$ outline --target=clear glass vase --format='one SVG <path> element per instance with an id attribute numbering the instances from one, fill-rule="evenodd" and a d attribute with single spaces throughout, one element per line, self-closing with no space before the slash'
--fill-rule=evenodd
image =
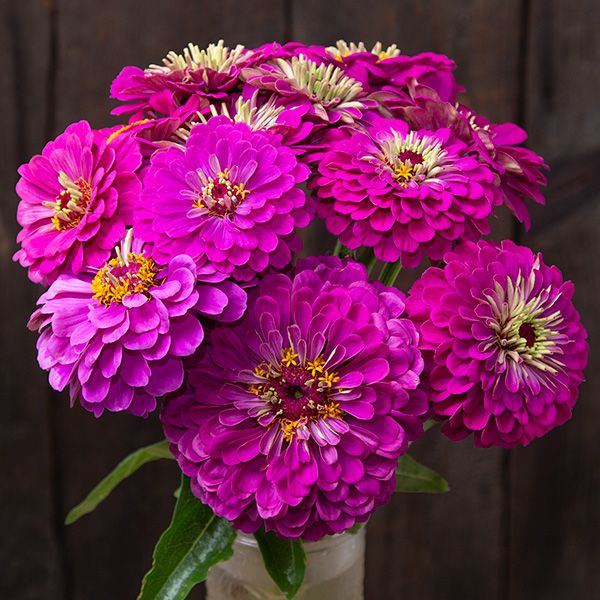
<path id="1" fill-rule="evenodd" d="M 307 567 L 304 582 L 296 597 L 297 600 L 364 600 L 365 529 L 363 526 L 356 534 L 346 533 L 324 538 L 317 542 L 308 542 L 304 544 L 307 561 Z M 234 543 L 234 551 L 232 559 L 214 566 L 209 573 L 207 583 L 207 600 L 277 600 L 285 598 L 273 582 L 265 569 L 255 538 L 239 533 Z"/>

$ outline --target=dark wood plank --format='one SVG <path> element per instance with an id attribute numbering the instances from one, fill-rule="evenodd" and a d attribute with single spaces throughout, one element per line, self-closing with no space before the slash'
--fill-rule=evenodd
<path id="1" fill-rule="evenodd" d="M 2 194 L 0 209 L 0 309 L 2 316 L 2 334 L 0 338 L 0 385 L 2 393 L 2 417 L 0 421 L 0 530 L 3 534 L 0 538 L 0 597 L 21 600 L 49 599 L 56 600 L 63 597 L 60 539 L 55 526 L 55 484 L 47 386 L 46 379 L 37 366 L 33 335 L 27 335 L 26 324 L 41 288 L 29 283 L 23 270 L 11 262 L 18 227 L 15 216 L 18 199 L 13 189 L 17 179 L 16 166 L 41 148 L 45 138 L 49 107 L 47 101 L 49 69 L 50 23 L 48 6 L 32 0 L 16 3 L 3 3 L 0 8 L 0 119 L 3 136 L 0 165 L 0 187 Z"/>
<path id="2" fill-rule="evenodd" d="M 499 450 L 474 450 L 469 442 L 453 444 L 433 431 L 415 445 L 415 455 L 447 475 L 453 488 L 451 493 L 443 497 L 397 495 L 391 504 L 377 512 L 369 526 L 367 561 L 367 597 L 371 599 L 399 597 L 414 598 L 500 598 L 505 593 L 506 537 L 504 532 L 506 499 L 503 490 L 503 452 Z M 468 103 L 494 120 L 515 120 L 518 112 L 520 1 L 421 2 L 409 0 L 397 2 L 376 1 L 362 2 L 348 0 L 331 3 L 310 0 L 294 2 L 292 37 L 310 43 L 331 44 L 340 38 L 372 44 L 380 39 L 384 45 L 396 42 L 405 53 L 412 54 L 424 51 L 435 51 L 447 54 L 458 62 L 458 78 L 468 89 Z M 513 221 L 507 214 L 493 224 L 496 238 L 507 238 L 513 234 Z M 409 272 L 401 276 L 401 288 L 406 289 L 416 274 Z"/>
<path id="3" fill-rule="evenodd" d="M 542 251 L 547 262 L 557 264 L 576 285 L 575 303 L 589 332 L 591 347 L 587 376 L 572 420 L 561 428 L 516 454 L 512 469 L 511 589 L 514 600 L 542 597 L 550 600 L 567 598 L 577 600 L 587 599 L 600 584 L 598 532 L 600 528 L 600 450 L 597 442 L 600 434 L 600 410 L 597 400 L 600 388 L 596 375 L 600 368 L 600 353 L 596 345 L 600 332 L 600 317 L 597 306 L 600 284 L 599 238 L 600 222 L 600 187 L 597 182 L 600 163 L 599 117 L 595 99 L 600 91 L 600 79 L 597 74 L 600 46 L 596 30 L 600 17 L 600 5 L 591 0 L 567 3 L 556 1 L 544 2 L 532 0 L 529 18 L 529 37 L 527 61 L 526 122 L 532 145 L 545 154 L 552 168 L 546 208 L 535 211 L 533 231 L 521 239 L 533 248 Z"/>
<path id="4" fill-rule="evenodd" d="M 557 264 L 576 285 L 575 301 L 590 335 L 591 349 L 587 375 L 573 419 L 561 428 L 516 454 L 512 471 L 511 589 L 514 600 L 536 597 L 585 600 L 600 584 L 598 532 L 600 528 L 600 482 L 598 438 L 600 434 L 600 411 L 597 400 L 600 388 L 595 376 L 600 368 L 600 354 L 595 344 L 600 334 L 600 317 L 597 309 L 600 275 L 598 232 L 600 228 L 600 188 L 597 181 L 600 164 L 599 116 L 594 98 L 600 93 L 600 82 L 596 66 L 600 57 L 600 41 L 595 33 L 600 16 L 600 5 L 590 0 L 568 3 L 556 1 L 544 2 L 532 0 L 529 18 L 529 37 L 527 61 L 526 122 L 532 144 L 546 155 L 552 169 L 546 208 L 535 211 L 533 232 L 523 237 L 524 242 L 543 253 L 547 262 Z"/>
<path id="5" fill-rule="evenodd" d="M 142 66 L 158 62 L 171 49 L 179 50 L 191 41 L 203 46 L 222 38 L 229 44 L 243 43 L 251 46 L 281 38 L 284 34 L 283 1 L 269 0 L 258 3 L 241 3 L 228 0 L 216 2 L 188 0 L 149 3 L 141 0 L 128 0 L 106 3 L 89 0 L 61 0 L 58 23 L 57 131 L 72 121 L 86 117 L 96 128 L 115 121 L 107 115 L 113 104 L 107 99 L 110 82 L 123 66 L 130 64 Z M 169 521 L 178 474 L 172 463 L 148 465 L 113 495 L 99 511 L 67 530 L 67 553 L 69 580 L 69 600 L 129 600 L 135 596 L 144 572 L 150 567 L 152 547 Z M 159 439 L 161 432 L 156 419 L 141 420 L 125 415 L 106 415 L 97 420 L 80 409 L 69 410 L 66 398 L 57 399 L 63 494 L 63 513 L 75 503 L 121 458 L 131 450 Z M 201 591 L 191 597 L 202 597 Z"/>

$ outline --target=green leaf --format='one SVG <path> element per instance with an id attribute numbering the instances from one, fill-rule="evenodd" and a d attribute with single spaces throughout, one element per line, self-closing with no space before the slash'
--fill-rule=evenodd
<path id="1" fill-rule="evenodd" d="M 429 431 L 431 429 L 436 426 L 439 422 L 433 419 L 429 419 L 427 420 L 426 420 L 423 427 L 425 432 Z"/>
<path id="2" fill-rule="evenodd" d="M 400 457 L 396 473 L 396 492 L 403 492 L 443 493 L 449 491 L 449 487 L 447 481 L 436 472 L 422 465 L 406 454 Z"/>
<path id="3" fill-rule="evenodd" d="M 154 550 L 152 566 L 144 578 L 138 600 L 184 600 L 195 585 L 206 579 L 210 567 L 229 558 L 232 554 L 232 545 L 236 535 L 231 525 L 226 521 L 215 516 L 209 507 L 203 504 L 192 494 L 188 478 L 183 476 L 181 490 L 170 525 L 162 534 Z"/>
<path id="4" fill-rule="evenodd" d="M 129 455 L 118 464 L 115 469 L 99 482 L 91 491 L 84 500 L 72 509 L 68 514 L 65 520 L 65 525 L 70 525 L 85 515 L 95 510 L 100 503 L 107 498 L 110 493 L 125 479 L 137 471 L 140 467 L 149 462 L 165 458 L 170 459 L 174 459 L 168 448 L 168 442 L 165 440 L 142 448 Z"/>
<path id="5" fill-rule="evenodd" d="M 302 584 L 306 569 L 306 558 L 301 540 L 293 540 L 280 538 L 273 532 L 265 532 L 263 528 L 254 533 L 264 561 L 266 569 L 275 583 L 289 600 L 295 596 Z"/>

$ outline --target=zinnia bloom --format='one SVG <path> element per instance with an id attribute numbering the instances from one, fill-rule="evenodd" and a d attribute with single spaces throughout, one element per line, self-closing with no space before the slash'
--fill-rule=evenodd
<path id="1" fill-rule="evenodd" d="M 17 213 L 18 221 L 23 228 L 16 239 L 22 245 L 14 258 L 23 266 L 29 268 L 29 277 L 33 282 L 51 283 L 63 272 L 79 273 L 86 266 L 98 267 L 109 257 L 113 248 L 125 235 L 126 226 L 133 225 L 133 212 L 139 200 L 141 185 L 136 172 L 141 163 L 141 155 L 136 141 L 126 137 L 107 143 L 105 135 L 91 129 L 85 120 L 69 126 L 64 133 L 45 146 L 41 155 L 36 155 L 18 170 L 21 177 L 15 188 L 21 199 Z"/>
<path id="2" fill-rule="evenodd" d="M 412 81 L 431 87 L 446 101 L 455 102 L 457 93 L 463 89 L 456 83 L 453 72 L 456 66 L 454 62 L 444 55 L 426 52 L 412 56 L 403 55 L 395 44 L 385 47 L 379 41 L 369 50 L 362 42 L 356 43 L 339 40 L 336 45 L 326 49 L 327 53 L 337 61 L 346 74 L 360 82 L 366 92 L 376 92 L 378 99 L 383 100 L 385 105 L 389 102 L 408 101 L 408 87 Z"/>
<path id="3" fill-rule="evenodd" d="M 572 302 L 573 283 L 564 281 L 559 270 L 544 263 L 541 255 L 508 241 L 497 244 L 482 241 L 462 244 L 445 257 L 445 269 L 431 268 L 413 285 L 407 304 L 408 313 L 420 330 L 420 345 L 426 360 L 428 394 L 434 416 L 448 420 L 442 429 L 451 439 L 461 439 L 473 432 L 476 446 L 500 446 L 508 448 L 527 443 L 570 419 L 577 396 L 588 354 L 585 331 Z"/>
<path id="4" fill-rule="evenodd" d="M 422 367 L 414 324 L 402 317 L 404 306 L 402 293 L 378 283 L 369 283 L 364 265 L 331 257 L 316 257 L 300 262 L 294 279 L 282 274 L 270 274 L 252 291 L 247 314 L 236 327 L 216 327 L 202 357 L 189 374 L 190 388 L 167 399 L 162 415 L 164 429 L 182 469 L 192 480 L 192 491 L 216 513 L 247 533 L 262 526 L 285 537 L 313 540 L 348 529 L 356 523 L 366 521 L 375 508 L 389 500 L 394 488 L 397 459 L 421 432 L 427 404 L 424 394 L 416 389 Z"/>
<path id="5" fill-rule="evenodd" d="M 132 66 L 125 67 L 114 80 L 111 87 L 111 97 L 126 103 L 114 109 L 113 114 L 135 113 L 141 116 L 148 112 L 170 115 L 169 111 L 185 103 L 191 97 L 195 95 L 203 96 L 214 100 L 225 99 L 238 82 L 241 67 L 247 65 L 253 54 L 240 45 L 230 50 L 221 39 L 217 44 L 210 44 L 205 50 L 191 43 L 179 54 L 173 51 L 169 52 L 160 65 L 151 65 L 145 69 Z"/>
<path id="6" fill-rule="evenodd" d="M 343 70 L 330 63 L 318 62 L 301 54 L 288 58 L 276 58 L 258 66 L 243 68 L 241 77 L 252 87 L 272 92 L 281 97 L 284 104 L 304 104 L 309 110 L 307 114 L 324 123 L 335 123 L 339 121 L 351 123 L 360 118 L 365 108 L 375 105 L 363 99 L 365 95 L 360 83 L 344 74 Z"/>
<path id="7" fill-rule="evenodd" d="M 529 230 L 531 222 L 525 200 L 532 200 L 539 204 L 544 204 L 545 200 L 539 189 L 547 183 L 543 170 L 549 169 L 542 157 L 522 145 L 527 139 L 527 134 L 523 129 L 512 123 L 492 124 L 484 117 L 474 113 L 464 106 L 460 106 L 459 111 L 469 123 L 474 144 L 480 155 L 500 177 L 501 200 Z"/>
<path id="8" fill-rule="evenodd" d="M 306 194 L 297 186 L 308 177 L 308 168 L 298 162 L 292 151 L 281 144 L 279 137 L 267 131 L 254 131 L 244 123 L 234 123 L 223 115 L 193 127 L 184 149 L 177 146 L 155 154 L 146 176 L 141 206 L 136 215 L 135 231 L 137 237 L 153 244 L 153 256 L 158 262 L 166 263 L 174 256 L 184 253 L 199 261 L 208 260 L 216 269 L 241 281 L 249 281 L 269 267 L 280 269 L 291 263 L 292 251 L 298 251 L 300 242 L 294 228 L 306 226 L 313 215 Z"/>
<path id="9" fill-rule="evenodd" d="M 417 267 L 424 253 L 431 260 L 438 260 L 460 239 L 476 240 L 489 231 L 489 218 L 497 191 L 494 174 L 475 157 L 469 154 L 467 145 L 453 136 L 450 129 L 410 131 L 404 121 L 377 119 L 367 132 L 356 130 L 344 139 L 333 141 L 328 152 L 323 155 L 318 167 L 319 173 L 310 183 L 320 200 L 318 213 L 325 221 L 327 227 L 347 248 L 355 249 L 361 246 L 373 247 L 376 258 L 390 262 L 401 259 L 403 267 Z"/>
<path id="10" fill-rule="evenodd" d="M 411 99 L 411 105 L 399 107 L 396 112 L 406 121 L 412 129 L 434 129 L 447 127 L 452 129 L 454 135 L 467 144 L 471 150 L 498 176 L 500 193 L 496 196 L 495 203 L 506 205 L 526 227 L 530 228 L 530 218 L 525 201 L 530 199 L 541 205 L 545 202 L 539 188 L 547 183 L 543 170 L 548 169 L 542 157 L 521 145 L 528 139 L 526 132 L 513 123 L 494 124 L 462 104 L 455 105 L 441 100 L 438 94 L 430 88 L 413 82 L 409 87 Z"/>
<path id="11" fill-rule="evenodd" d="M 156 398 L 177 389 L 183 382 L 183 358 L 192 354 L 203 340 L 204 334 L 199 315 L 231 322 L 240 317 L 245 308 L 245 293 L 235 284 L 226 281 L 218 286 L 197 283 L 196 264 L 186 255 L 176 257 L 165 267 L 158 266 L 137 241 L 132 244 L 130 234 L 114 257 L 95 273 L 85 272 L 78 275 L 62 274 L 39 299 L 39 307 L 32 316 L 28 327 L 41 333 L 38 342 L 38 360 L 41 367 L 50 371 L 50 385 L 59 392 L 69 386 L 72 403 L 78 400 L 83 407 L 100 417 L 103 411 L 127 411 L 143 417 L 156 408 Z"/>

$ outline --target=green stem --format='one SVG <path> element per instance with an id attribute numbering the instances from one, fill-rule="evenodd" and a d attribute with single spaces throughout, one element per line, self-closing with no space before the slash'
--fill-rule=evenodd
<path id="1" fill-rule="evenodd" d="M 335 248 L 333 252 L 333 256 L 337 256 L 336 257 L 340 256 L 341 253 L 344 247 L 338 239 L 336 242 Z"/>
<path id="2" fill-rule="evenodd" d="M 424 431 L 426 432 L 428 431 L 437 425 L 438 425 L 438 421 L 437 421 L 433 419 L 428 419 L 424 424 Z"/>
<path id="3" fill-rule="evenodd" d="M 394 263 L 386 263 L 383 268 L 379 276 L 379 280 L 385 285 L 389 286 L 393 286 L 401 270 L 402 266 L 400 261 Z"/>
<path id="4" fill-rule="evenodd" d="M 377 262 L 377 259 L 374 254 L 373 254 L 371 258 L 369 260 L 366 266 L 367 266 L 369 278 L 371 277 L 372 273 L 373 270 Z"/>

